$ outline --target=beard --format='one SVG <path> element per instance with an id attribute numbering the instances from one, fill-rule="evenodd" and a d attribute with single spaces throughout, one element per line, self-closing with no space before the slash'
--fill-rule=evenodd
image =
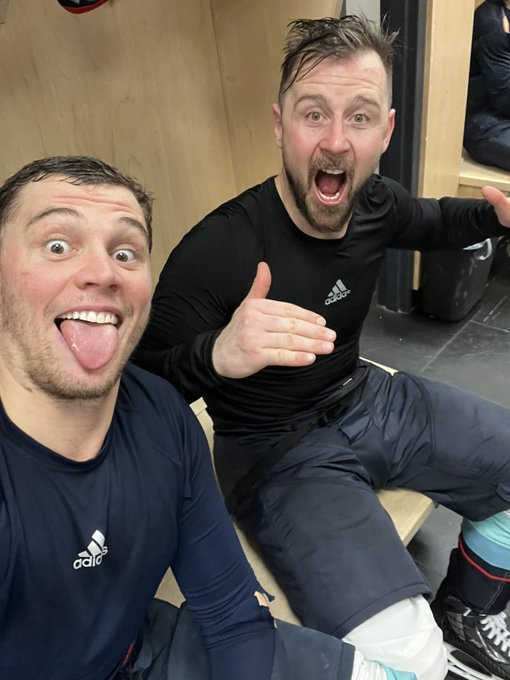
<path id="1" fill-rule="evenodd" d="M 335 161 L 325 158 L 316 158 L 310 166 L 306 183 L 291 173 L 285 154 L 283 154 L 283 167 L 294 202 L 298 210 L 310 226 L 319 233 L 326 234 L 333 234 L 343 232 L 351 216 L 356 201 L 364 182 L 363 180 L 357 188 L 354 184 L 354 170 L 352 166 L 341 161 Z M 319 170 L 339 170 L 344 172 L 347 184 L 347 192 L 339 205 L 329 206 L 313 201 L 311 195 L 316 176 Z"/>
<path id="2" fill-rule="evenodd" d="M 85 378 L 80 379 L 60 366 L 59 360 L 54 344 L 45 339 L 35 328 L 29 311 L 20 309 L 19 298 L 6 290 L 5 282 L 0 284 L 1 303 L 0 322 L 0 331 L 2 335 L 2 351 L 5 362 L 18 380 L 22 384 L 30 391 L 36 389 L 44 392 L 53 398 L 64 402 L 97 400 L 106 397 L 119 381 L 124 366 L 142 334 L 148 319 L 148 314 L 133 328 L 129 341 L 119 355 L 112 360 L 110 368 L 101 382 L 93 384 Z"/>

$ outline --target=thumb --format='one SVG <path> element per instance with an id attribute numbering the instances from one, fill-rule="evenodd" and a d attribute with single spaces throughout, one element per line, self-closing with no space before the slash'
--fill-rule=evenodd
<path id="1" fill-rule="evenodd" d="M 257 272 L 250 289 L 245 299 L 257 299 L 266 298 L 267 295 L 271 286 L 271 274 L 269 266 L 266 262 L 259 262 L 257 268 Z"/>
<path id="2" fill-rule="evenodd" d="M 484 186 L 481 190 L 483 197 L 489 202 L 490 202 L 495 209 L 502 208 L 506 206 L 507 202 L 506 196 L 498 189 L 492 186 Z"/>
<path id="3" fill-rule="evenodd" d="M 484 197 L 493 207 L 496 213 L 496 215 L 499 221 L 503 226 L 510 227 L 510 200 L 498 189 L 491 186 L 484 186 L 482 189 L 482 193 Z"/>

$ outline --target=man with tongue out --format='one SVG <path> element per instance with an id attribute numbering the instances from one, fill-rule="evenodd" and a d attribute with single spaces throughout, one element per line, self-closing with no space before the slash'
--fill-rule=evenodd
<path id="1" fill-rule="evenodd" d="M 101 161 L 85 157 L 53 157 L 29 163 L 0 187 L 0 604 L 0 679 L 5 680 L 377 680 L 395 677 L 383 664 L 367 660 L 353 646 L 314 630 L 273 622 L 267 599 L 246 560 L 217 487 L 203 430 L 184 400 L 168 382 L 126 362 L 146 326 L 150 303 L 151 199 L 137 183 Z M 189 605 L 180 609 L 153 598 L 167 568 L 171 567 Z"/>
<path id="2" fill-rule="evenodd" d="M 401 373 L 391 375 L 359 360 L 359 337 L 387 247 L 426 250 L 463 247 L 506 232 L 510 222 L 510 203 L 496 188 L 483 189 L 485 200 L 415 199 L 396 183 L 374 173 L 389 143 L 396 116 L 391 104 L 393 37 L 360 16 L 338 19 L 299 20 L 289 26 L 278 101 L 273 108 L 275 140 L 282 153 L 283 171 L 214 210 L 184 237 L 166 262 L 154 295 L 151 320 L 136 355 L 136 362 L 171 380 L 190 400 L 203 395 L 214 423 L 216 471 L 228 506 L 256 543 L 285 590 L 292 607 L 306 625 L 354 642 L 368 655 L 416 674 L 420 680 L 440 680 L 446 673 L 445 637 L 450 671 L 464 677 L 510 679 L 510 635 L 502 613 L 510 598 L 510 411 L 458 389 Z M 433 608 L 439 627 L 431 614 L 429 586 L 407 552 L 374 492 L 379 487 L 416 488 L 465 517 L 459 543 Z"/>

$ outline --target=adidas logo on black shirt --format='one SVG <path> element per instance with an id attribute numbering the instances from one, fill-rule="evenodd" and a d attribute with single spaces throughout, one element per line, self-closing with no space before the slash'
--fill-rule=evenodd
<path id="1" fill-rule="evenodd" d="M 325 301 L 325 305 L 329 305 L 342 299 L 346 297 L 351 292 L 349 288 L 348 290 L 340 278 L 338 279 L 332 289 Z"/>

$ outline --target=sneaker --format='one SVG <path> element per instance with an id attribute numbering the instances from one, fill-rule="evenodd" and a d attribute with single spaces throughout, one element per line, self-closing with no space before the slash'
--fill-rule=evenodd
<path id="1" fill-rule="evenodd" d="M 502 613 L 495 615 L 477 614 L 452 595 L 442 602 L 444 609 L 441 624 L 448 660 L 448 671 L 454 675 L 469 680 L 510 680 L 510 633 L 506 624 L 506 614 Z"/>

